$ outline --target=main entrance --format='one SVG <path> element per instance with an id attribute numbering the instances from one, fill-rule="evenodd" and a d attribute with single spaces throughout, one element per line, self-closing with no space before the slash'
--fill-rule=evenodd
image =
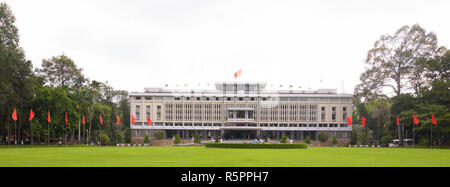
<path id="1" fill-rule="evenodd" d="M 257 138 L 257 130 L 224 130 L 224 138 L 227 139 L 234 139 L 245 140 L 249 140 Z"/>

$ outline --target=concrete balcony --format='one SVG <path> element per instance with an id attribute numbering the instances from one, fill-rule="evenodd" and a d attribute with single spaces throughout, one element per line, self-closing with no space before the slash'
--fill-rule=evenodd
<path id="1" fill-rule="evenodd" d="M 153 125 L 149 126 L 145 125 L 141 126 L 139 125 L 135 126 L 133 125 L 132 124 L 131 129 L 153 130 L 211 130 L 232 129 L 248 129 L 246 130 L 252 129 L 256 130 L 273 131 L 351 131 L 353 127 L 298 127 L 273 127 L 241 126 L 235 126 L 231 125 L 221 126 L 157 126 Z"/>
<path id="2" fill-rule="evenodd" d="M 229 118 L 228 117 L 227 122 L 236 123 L 252 123 L 256 121 L 252 118 Z"/>

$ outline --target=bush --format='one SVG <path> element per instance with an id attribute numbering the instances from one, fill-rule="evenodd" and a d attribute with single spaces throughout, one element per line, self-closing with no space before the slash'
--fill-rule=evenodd
<path id="1" fill-rule="evenodd" d="M 100 140 L 102 145 L 108 145 L 110 142 L 110 140 L 108 136 L 104 134 L 100 134 L 102 135 L 99 135 L 99 140 Z"/>
<path id="2" fill-rule="evenodd" d="M 179 134 L 176 134 L 174 142 L 174 144 L 178 144 L 182 142 L 181 141 Z"/>
<path id="3" fill-rule="evenodd" d="M 358 138 L 357 133 L 353 130 L 352 132 L 351 130 L 350 137 L 350 144 L 352 145 L 356 145 L 357 143 Z"/>
<path id="4" fill-rule="evenodd" d="M 307 136 L 305 142 L 307 144 L 311 144 L 310 138 L 311 137 Z"/>
<path id="5" fill-rule="evenodd" d="M 332 139 L 332 143 L 333 145 L 337 145 L 338 143 L 336 135 L 333 135 Z"/>
<path id="6" fill-rule="evenodd" d="M 419 145 L 425 146 L 428 146 L 429 141 L 428 138 L 423 138 L 419 139 L 419 143 L 418 141 Z"/>
<path id="7" fill-rule="evenodd" d="M 194 143 L 198 144 L 202 143 L 201 142 L 200 134 L 196 133 L 194 139 Z"/>
<path id="8" fill-rule="evenodd" d="M 122 133 L 118 133 L 117 139 L 117 143 L 122 143 L 123 141 L 123 137 Z"/>
<path id="9" fill-rule="evenodd" d="M 144 138 L 144 143 L 147 144 L 150 142 L 149 136 L 147 133 Z"/>
<path id="10" fill-rule="evenodd" d="M 165 131 L 163 130 L 157 130 L 155 133 L 155 138 L 158 139 L 165 139 L 166 137 Z"/>
<path id="11" fill-rule="evenodd" d="M 365 133 L 363 133 L 362 136 L 362 140 L 361 144 L 363 145 L 367 145 L 367 138 Z"/>
<path id="12" fill-rule="evenodd" d="M 326 142 L 328 139 L 328 135 L 326 133 L 320 132 L 318 135 L 318 137 L 319 141 L 324 142 Z"/>
<path id="13" fill-rule="evenodd" d="M 286 143 L 287 141 L 287 136 L 284 134 L 282 134 L 281 138 L 280 143 Z"/>
<path id="14" fill-rule="evenodd" d="M 248 144 L 242 143 L 244 144 L 238 143 L 223 143 L 219 144 L 213 143 L 206 143 L 205 146 L 207 148 L 233 148 L 252 149 L 307 149 L 307 145 L 305 144 L 281 144 L 283 143 L 277 144 L 256 144 L 246 143 Z"/>
<path id="15" fill-rule="evenodd" d="M 388 135 L 384 136 L 381 138 L 382 145 L 383 144 L 393 143 L 393 137 L 391 136 L 386 136 Z"/>

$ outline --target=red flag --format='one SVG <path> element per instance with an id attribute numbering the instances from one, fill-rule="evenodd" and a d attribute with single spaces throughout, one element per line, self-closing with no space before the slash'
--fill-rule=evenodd
<path id="1" fill-rule="evenodd" d="M 378 117 L 378 126 L 381 127 L 380 117 L 379 119 Z"/>
<path id="2" fill-rule="evenodd" d="M 397 114 L 396 125 L 399 126 L 399 116 Z"/>
<path id="3" fill-rule="evenodd" d="M 362 126 L 364 126 L 365 128 L 366 122 L 366 118 L 365 117 L 361 117 Z"/>
<path id="4" fill-rule="evenodd" d="M 434 115 L 432 113 L 432 123 L 433 125 L 437 125 L 437 123 Z"/>
<path id="5" fill-rule="evenodd" d="M 12 115 L 12 119 L 15 121 L 17 121 L 17 114 L 16 109 L 15 107 Z"/>
<path id="6" fill-rule="evenodd" d="M 85 120 L 84 113 L 82 119 L 82 124 L 85 125 Z"/>
<path id="7" fill-rule="evenodd" d="M 51 122 L 50 113 L 48 110 L 48 123 L 50 123 Z"/>
<path id="8" fill-rule="evenodd" d="M 413 123 L 414 125 L 418 125 L 419 123 L 419 119 L 415 116 L 417 115 L 413 114 Z"/>
<path id="9" fill-rule="evenodd" d="M 236 78 L 241 75 L 241 68 L 240 70 L 235 73 L 234 74 L 235 79 Z"/>
<path id="10" fill-rule="evenodd" d="M 117 116 L 116 118 L 117 120 L 116 124 L 119 125 L 120 123 L 120 119 L 118 115 Z"/>
<path id="11" fill-rule="evenodd" d="M 132 125 L 134 125 L 136 120 L 134 116 L 132 116 Z"/>
<path id="12" fill-rule="evenodd" d="M 29 121 L 31 121 L 35 115 L 35 114 L 31 108 L 30 111 Z"/>
<path id="13" fill-rule="evenodd" d="M 151 125 L 152 122 L 151 121 L 150 117 L 148 115 L 147 117 L 147 124 L 150 125 Z"/>
<path id="14" fill-rule="evenodd" d="M 103 125 L 102 117 L 100 113 L 100 123 Z"/>
<path id="15" fill-rule="evenodd" d="M 352 117 L 349 117 L 348 115 L 347 120 L 347 125 L 352 125 Z"/>
<path id="16" fill-rule="evenodd" d="M 65 120 L 66 126 L 68 121 L 67 118 L 67 111 L 65 114 Z"/>

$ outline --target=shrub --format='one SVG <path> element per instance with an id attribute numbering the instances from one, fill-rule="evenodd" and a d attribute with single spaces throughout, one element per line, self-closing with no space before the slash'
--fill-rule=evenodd
<path id="1" fill-rule="evenodd" d="M 367 140 L 366 135 L 364 132 L 362 135 L 362 140 L 361 144 L 364 145 L 368 144 L 367 143 Z"/>
<path id="2" fill-rule="evenodd" d="M 194 139 L 194 143 L 199 144 L 201 143 L 201 139 L 200 134 L 196 133 Z"/>
<path id="3" fill-rule="evenodd" d="M 281 138 L 280 143 L 286 143 L 287 141 L 287 136 L 284 134 L 282 134 Z"/>
<path id="4" fill-rule="evenodd" d="M 307 136 L 305 142 L 307 144 L 311 144 L 310 138 L 311 137 Z"/>
<path id="5" fill-rule="evenodd" d="M 241 143 L 224 143 L 220 144 L 212 143 L 205 143 L 205 147 L 208 148 L 233 148 L 252 149 L 307 149 L 307 145 L 305 144 L 281 144 L 283 143 L 277 144 L 261 144 Z"/>
<path id="6" fill-rule="evenodd" d="M 328 139 L 328 135 L 326 133 L 320 132 L 318 135 L 318 137 L 319 141 L 324 142 L 326 142 Z"/>
<path id="7" fill-rule="evenodd" d="M 174 144 L 179 144 L 181 141 L 179 134 L 176 134 L 174 142 Z"/>
<path id="8" fill-rule="evenodd" d="M 122 143 L 123 141 L 123 134 L 122 133 L 118 133 L 117 139 L 117 143 Z"/>
<path id="9" fill-rule="evenodd" d="M 353 130 L 352 132 L 351 130 L 350 137 L 350 144 L 352 145 L 356 145 L 357 144 L 358 136 L 357 138 L 357 133 Z"/>
<path id="10" fill-rule="evenodd" d="M 337 145 L 338 143 L 336 135 L 333 135 L 332 139 L 332 143 L 333 145 Z"/>
<path id="11" fill-rule="evenodd" d="M 147 144 L 150 142 L 149 136 L 147 133 L 144 138 L 144 143 Z"/>
<path id="12" fill-rule="evenodd" d="M 157 130 L 155 133 L 155 138 L 158 139 L 165 139 L 166 137 L 165 131 L 163 130 Z"/>
<path id="13" fill-rule="evenodd" d="M 419 140 L 419 145 L 426 146 L 428 146 L 429 141 L 428 138 L 422 138 L 420 139 Z"/>
<path id="14" fill-rule="evenodd" d="M 102 145 L 109 144 L 110 142 L 110 140 L 108 136 L 104 134 L 100 134 L 102 135 L 99 135 L 99 140 L 101 141 Z"/>
<path id="15" fill-rule="evenodd" d="M 382 144 L 386 144 L 394 142 L 393 141 L 393 137 L 391 136 L 385 135 L 387 136 L 383 136 L 381 139 Z"/>

